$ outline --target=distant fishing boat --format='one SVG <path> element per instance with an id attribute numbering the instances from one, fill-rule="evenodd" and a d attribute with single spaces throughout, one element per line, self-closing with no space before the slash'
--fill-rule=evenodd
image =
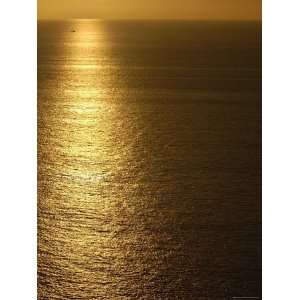
<path id="1" fill-rule="evenodd" d="M 71 30 L 71 32 L 76 32 L 76 30 Z"/>

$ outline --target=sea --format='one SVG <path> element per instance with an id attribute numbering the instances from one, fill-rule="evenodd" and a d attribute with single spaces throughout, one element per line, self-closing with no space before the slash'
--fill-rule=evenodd
<path id="1" fill-rule="evenodd" d="M 148 300 L 187 299 L 198 300 L 261 299 L 261 22 L 191 21 L 111 21 L 74 19 L 63 21 L 38 21 L 38 28 L 38 247 L 38 299 L 85 300 Z"/>

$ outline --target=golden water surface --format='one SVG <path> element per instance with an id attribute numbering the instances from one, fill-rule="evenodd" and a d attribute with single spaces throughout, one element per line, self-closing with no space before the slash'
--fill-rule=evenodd
<path id="1" fill-rule="evenodd" d="M 223 299 L 230 296 L 260 296 L 260 27 L 256 24 L 225 24 L 182 22 L 102 22 L 94 20 L 74 20 L 62 22 L 40 22 L 38 29 L 38 299 Z"/>

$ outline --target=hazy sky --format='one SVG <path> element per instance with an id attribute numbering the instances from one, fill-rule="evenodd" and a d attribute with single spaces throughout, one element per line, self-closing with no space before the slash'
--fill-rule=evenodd
<path id="1" fill-rule="evenodd" d="M 261 15 L 261 0 L 38 0 L 38 19 L 45 19 L 82 18 L 118 19 L 242 19 L 246 20 L 251 19 L 260 19 Z"/>

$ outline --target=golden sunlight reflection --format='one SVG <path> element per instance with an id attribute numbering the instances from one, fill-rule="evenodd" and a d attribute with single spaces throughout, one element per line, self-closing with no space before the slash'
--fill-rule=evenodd
<path id="1" fill-rule="evenodd" d="M 114 106 L 104 101 L 102 97 L 105 92 L 105 86 L 101 80 L 101 72 L 103 52 L 105 48 L 105 32 L 102 27 L 100 22 L 89 22 L 87 20 L 73 21 L 70 26 L 75 32 L 71 31 L 67 33 L 68 37 L 68 43 L 71 44 L 68 63 L 65 66 L 66 74 L 62 74 L 62 78 L 66 78 L 67 82 L 63 85 L 68 87 L 64 91 L 64 95 L 68 101 L 63 108 L 63 119 L 64 125 L 71 130 L 62 131 L 63 136 L 60 138 L 66 143 L 61 149 L 65 155 L 73 159 L 73 163 L 65 171 L 69 172 L 72 178 L 80 178 L 83 182 L 93 180 L 96 182 L 105 178 L 108 174 L 101 169 L 95 162 L 105 161 L 107 152 L 103 148 L 101 143 L 105 143 L 109 136 L 109 118 L 106 116 L 112 117 L 114 112 L 113 110 Z"/>
<path id="2" fill-rule="evenodd" d="M 63 270 L 65 281 L 79 282 L 90 279 L 91 285 L 103 283 L 110 281 L 108 269 L 103 268 L 103 261 L 110 262 L 107 268 L 118 267 L 114 262 L 114 254 L 111 250 L 116 241 L 115 237 L 120 228 L 122 222 L 119 218 L 120 203 L 119 199 L 123 198 L 118 188 L 105 189 L 113 177 L 117 177 L 127 153 L 125 147 L 121 154 L 116 138 L 114 128 L 122 118 L 113 100 L 109 98 L 110 91 L 106 87 L 104 78 L 113 78 L 109 71 L 109 66 L 104 65 L 106 47 L 105 42 L 105 33 L 100 22 L 81 21 L 70 21 L 68 28 L 63 35 L 64 47 L 61 53 L 63 63 L 60 67 L 59 78 L 60 89 L 52 94 L 52 103 L 44 102 L 45 106 L 54 108 L 45 116 L 41 113 L 41 118 L 46 120 L 44 130 L 48 132 L 48 141 L 49 148 L 45 147 L 40 151 L 40 155 L 46 157 L 39 166 L 46 171 L 40 175 L 40 198 L 44 199 L 39 204 L 39 229 L 40 233 L 39 250 L 40 260 L 47 253 L 54 253 L 49 262 L 55 268 Z M 49 288 L 55 289 L 57 283 L 50 281 L 47 286 L 40 290 L 41 295 L 47 294 Z M 53 218 L 44 218 L 40 215 L 50 211 Z M 78 263 L 85 261 L 85 267 L 79 271 Z M 119 247 L 117 254 L 120 260 L 124 254 Z M 93 257 L 93 264 L 88 261 L 89 255 Z M 48 271 L 40 266 L 40 272 Z M 94 272 L 97 267 L 104 271 Z M 54 257 L 61 257 L 65 259 L 58 260 Z M 76 219 L 76 228 L 72 225 Z M 61 230 L 68 227 L 67 231 Z"/>

